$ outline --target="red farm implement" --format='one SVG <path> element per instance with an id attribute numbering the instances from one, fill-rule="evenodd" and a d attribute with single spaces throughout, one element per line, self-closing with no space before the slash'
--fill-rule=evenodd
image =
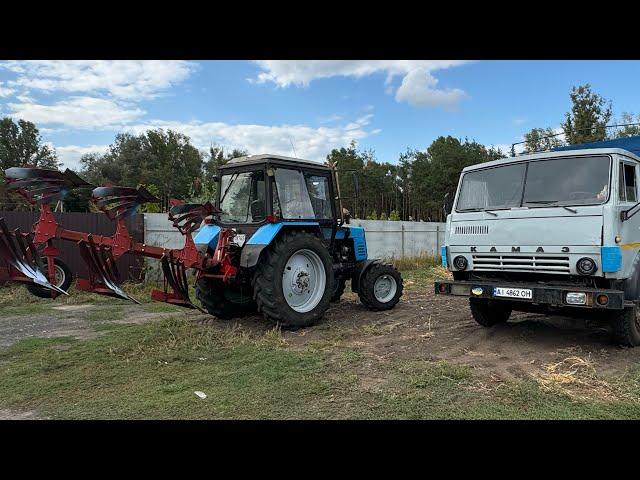
<path id="1" fill-rule="evenodd" d="M 46 169 L 15 168 L 6 169 L 5 174 L 9 190 L 18 193 L 28 202 L 40 207 L 40 217 L 28 234 L 17 229 L 10 231 L 4 220 L 0 217 L 0 255 L 8 264 L 9 276 L 12 281 L 21 282 L 49 292 L 47 296 L 53 298 L 67 292 L 58 286 L 56 258 L 60 253 L 52 241 L 57 239 L 75 242 L 89 270 L 88 278 L 77 278 L 76 288 L 89 292 L 126 299 L 139 303 L 121 288 L 115 260 L 127 253 L 140 255 L 160 260 L 164 277 L 164 289 L 151 292 L 154 299 L 190 308 L 199 308 L 190 299 L 186 271 L 191 268 L 200 269 L 204 263 L 204 258 L 196 248 L 191 235 L 200 225 L 204 217 L 213 213 L 214 209 L 211 204 L 182 204 L 172 207 L 168 217 L 185 237 L 184 247 L 180 249 L 167 249 L 135 241 L 128 232 L 125 222 L 127 216 L 134 213 L 141 204 L 160 201 L 144 188 L 108 187 L 93 188 L 91 202 L 115 223 L 115 233 L 109 237 L 66 229 L 56 221 L 50 206 L 73 189 L 94 187 L 68 169 L 64 172 Z"/>

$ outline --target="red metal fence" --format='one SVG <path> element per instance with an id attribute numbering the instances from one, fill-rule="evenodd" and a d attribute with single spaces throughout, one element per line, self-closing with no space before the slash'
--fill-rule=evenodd
<path id="1" fill-rule="evenodd" d="M 100 235 L 112 235 L 115 231 L 115 222 L 110 221 L 104 213 L 89 213 L 71 212 L 69 213 L 54 213 L 57 222 L 67 229 L 92 233 Z M 68 265 L 75 276 L 88 277 L 88 270 L 80 255 L 78 248 L 73 242 L 56 240 L 54 244 L 60 249 L 60 259 Z M 121 257 L 116 262 L 122 281 L 141 281 L 143 277 L 143 258 L 136 255 L 126 254 Z M 4 218 L 10 229 L 20 228 L 22 232 L 31 232 L 33 224 L 39 219 L 39 212 L 0 211 L 0 218 Z M 144 215 L 136 214 L 126 219 L 127 229 L 135 241 L 144 242 Z M 6 265 L 0 259 L 0 285 L 8 279 Z"/>

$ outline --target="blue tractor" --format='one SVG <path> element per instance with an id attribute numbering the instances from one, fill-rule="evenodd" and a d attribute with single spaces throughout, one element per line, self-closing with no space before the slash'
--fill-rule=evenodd
<path id="1" fill-rule="evenodd" d="M 340 198 L 337 170 L 332 166 L 276 155 L 256 155 L 237 158 L 220 167 L 216 178 L 218 195 L 212 215 L 207 217 L 194 238 L 195 246 L 206 261 L 197 272 L 196 295 L 207 312 L 220 318 L 229 318 L 257 310 L 268 320 L 287 328 L 298 328 L 311 325 L 321 319 L 331 302 L 339 300 L 349 279 L 361 302 L 370 310 L 389 310 L 397 304 L 403 292 L 403 280 L 394 266 L 381 260 L 368 258 L 364 228 L 349 225 Z"/>

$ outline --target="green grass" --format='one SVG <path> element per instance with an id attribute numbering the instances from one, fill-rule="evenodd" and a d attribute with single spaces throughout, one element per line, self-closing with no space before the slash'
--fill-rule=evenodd
<path id="1" fill-rule="evenodd" d="M 91 303 L 94 307 L 81 314 L 100 335 L 89 340 L 28 338 L 0 351 L 0 409 L 31 410 L 49 418 L 150 418 L 169 419 L 230 418 L 395 419 L 583 419 L 640 418 L 640 367 L 616 379 L 599 377 L 587 370 L 579 386 L 586 397 L 577 397 L 565 388 L 550 389 L 534 378 L 488 385 L 469 366 L 419 359 L 385 359 L 367 354 L 367 349 L 344 342 L 353 332 L 322 324 L 315 328 L 323 334 L 301 346 L 289 345 L 277 328 L 260 334 L 230 323 L 223 327 L 194 324 L 181 315 L 143 324 L 113 324 L 127 314 L 130 302 L 75 291 L 73 297 L 56 299 L 54 304 Z M 30 315 L 50 308 L 52 301 L 31 296 L 22 286 L 0 290 L 0 310 L 9 315 Z M 419 288 L 448 273 L 432 264 L 402 270 L 407 289 Z M 153 285 L 127 285 L 127 291 L 144 302 L 140 310 L 151 313 L 182 312 L 181 308 L 148 300 Z M 394 324 L 374 323 L 362 327 L 362 341 L 389 334 Z M 193 391 L 204 391 L 208 397 L 202 400 Z"/>
<path id="2" fill-rule="evenodd" d="M 494 390 L 478 391 L 473 371 L 469 367 L 448 363 L 417 360 L 384 361 L 368 357 L 357 349 L 329 349 L 294 348 L 286 343 L 278 329 L 262 334 L 253 334 L 239 327 L 217 328 L 197 325 L 186 320 L 172 318 L 143 325 L 111 325 L 99 338 L 83 341 L 71 339 L 26 339 L 0 352 L 0 408 L 35 411 L 50 418 L 380 418 L 640 418 L 640 404 L 637 400 L 613 401 L 575 400 L 564 394 L 545 391 L 534 380 L 506 383 Z M 636 374 L 626 386 L 636 399 L 640 392 Z M 202 401 L 193 391 L 204 391 L 208 397 Z"/>

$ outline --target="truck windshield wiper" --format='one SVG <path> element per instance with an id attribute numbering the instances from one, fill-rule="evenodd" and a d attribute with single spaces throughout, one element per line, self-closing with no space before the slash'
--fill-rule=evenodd
<path id="1" fill-rule="evenodd" d="M 535 201 L 528 201 L 524 203 L 533 204 L 538 204 L 551 205 L 555 204 L 555 206 L 560 206 L 565 209 L 573 213 L 577 213 L 577 210 L 575 210 L 564 205 L 558 205 L 558 200 L 539 200 Z"/>
<path id="2" fill-rule="evenodd" d="M 498 215 L 498 214 L 488 209 L 484 209 L 481 211 L 483 211 L 490 214 L 491 215 L 492 215 L 497 217 Z"/>

